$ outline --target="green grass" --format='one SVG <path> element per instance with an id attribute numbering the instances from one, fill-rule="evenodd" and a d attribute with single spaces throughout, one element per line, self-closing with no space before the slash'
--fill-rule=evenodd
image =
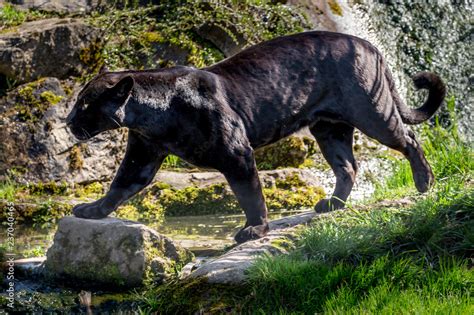
<path id="1" fill-rule="evenodd" d="M 0 9 L 0 29 L 15 26 L 21 24 L 25 21 L 26 21 L 27 15 L 24 11 L 17 10 L 15 7 L 8 3 L 3 5 Z"/>
<path id="2" fill-rule="evenodd" d="M 272 313 L 276 311 L 306 313 L 324 312 L 333 313 L 409 313 L 413 311 L 423 313 L 439 309 L 442 313 L 463 314 L 473 310 L 471 296 L 474 283 L 474 272 L 469 257 L 474 256 L 474 190 L 453 184 L 409 208 L 401 209 L 391 208 L 373 209 L 362 212 L 354 211 L 333 214 L 317 221 L 308 229 L 303 232 L 296 251 L 289 256 L 266 258 L 259 261 L 250 272 L 250 287 L 254 288 L 249 308 L 258 307 L 264 313 Z M 274 305 L 285 305 L 276 309 Z"/>
<path id="3" fill-rule="evenodd" d="M 52 17 L 60 17 L 66 15 L 63 13 L 51 12 L 47 12 L 39 10 L 34 9 L 26 10 L 22 9 L 18 9 L 14 6 L 8 3 L 4 3 L 0 8 L 0 33 L 3 31 L 9 31 L 20 25 L 25 22 Z"/>
<path id="4" fill-rule="evenodd" d="M 19 189 L 19 185 L 15 182 L 9 179 L 8 179 L 4 181 L 0 181 L 0 200 L 3 199 L 11 202 L 15 200 L 15 196 L 18 189 Z"/>

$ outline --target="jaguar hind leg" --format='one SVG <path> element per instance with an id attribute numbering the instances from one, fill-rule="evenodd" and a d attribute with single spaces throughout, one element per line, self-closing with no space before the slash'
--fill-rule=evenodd
<path id="1" fill-rule="evenodd" d="M 429 164 L 425 157 L 423 150 L 420 144 L 416 139 L 415 135 L 412 130 L 407 129 L 397 111 L 392 111 L 390 115 L 382 113 L 368 113 L 363 121 L 359 121 L 355 126 L 368 136 L 391 148 L 400 152 L 407 158 L 410 163 L 415 184 L 418 191 L 422 193 L 428 191 L 433 184 L 435 179 L 433 173 Z"/>
<path id="2" fill-rule="evenodd" d="M 322 213 L 338 209 L 343 207 L 351 191 L 354 184 L 357 171 L 357 164 L 354 158 L 352 148 L 354 127 L 343 123 L 333 123 L 324 121 L 320 121 L 309 129 L 316 139 L 323 155 L 330 165 L 336 176 L 336 184 L 335 189 L 332 195 L 329 199 L 324 199 L 318 202 L 315 208 L 316 212 Z"/>

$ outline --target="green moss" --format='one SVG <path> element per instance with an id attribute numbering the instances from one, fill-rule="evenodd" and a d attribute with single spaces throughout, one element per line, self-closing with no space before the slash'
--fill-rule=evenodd
<path id="1" fill-rule="evenodd" d="M 275 182 L 275 184 L 276 188 L 285 189 L 290 189 L 294 188 L 307 187 L 307 184 L 301 179 L 297 173 L 293 173 L 282 179 L 278 178 Z"/>
<path id="2" fill-rule="evenodd" d="M 54 309 L 59 310 L 68 308 L 75 304 L 75 297 L 73 294 L 53 293 L 47 293 L 35 292 L 34 297 L 35 304 L 43 309 Z"/>
<path id="3" fill-rule="evenodd" d="M 187 1 L 183 3 L 164 3 L 157 6 L 144 7 L 136 6 L 126 6 L 123 10 L 111 9 L 103 14 L 92 14 L 88 19 L 88 23 L 101 28 L 105 25 L 110 25 L 104 34 L 103 39 L 104 46 L 100 55 L 105 63 L 113 70 L 119 68 L 132 68 L 139 69 L 152 66 L 170 66 L 172 62 L 157 54 L 156 43 L 177 47 L 187 52 L 187 58 L 186 62 L 196 67 L 202 67 L 210 65 L 224 58 L 224 54 L 211 43 L 197 34 L 196 30 L 203 25 L 212 25 L 222 30 L 237 42 L 237 38 L 243 37 L 245 43 L 254 44 L 278 36 L 297 32 L 311 28 L 307 20 L 298 9 L 279 4 L 259 2 L 197 2 Z M 99 64 L 98 58 L 88 51 L 84 51 L 82 58 L 88 63 Z M 261 16 L 269 17 L 264 22 Z"/>
<path id="4" fill-rule="evenodd" d="M 140 218 L 140 211 L 134 206 L 130 204 L 126 204 L 128 205 L 121 206 L 117 209 L 115 213 L 118 218 L 128 219 L 129 220 L 138 221 Z"/>
<path id="5" fill-rule="evenodd" d="M 40 223 L 54 223 L 59 219 L 63 217 L 72 213 L 72 205 L 65 203 L 59 202 L 49 199 L 50 200 L 41 201 L 33 206 L 24 208 L 24 211 L 18 213 L 21 217 L 27 222 Z"/>
<path id="6" fill-rule="evenodd" d="M 45 102 L 46 102 L 52 105 L 55 105 L 60 102 L 63 98 L 62 96 L 54 94 L 53 92 L 49 91 L 45 91 L 40 94 L 40 99 Z"/>
<path id="7" fill-rule="evenodd" d="M 280 249 L 282 252 L 286 252 L 292 250 L 296 248 L 295 243 L 294 241 L 288 238 L 284 237 L 276 239 L 272 241 L 271 240 L 271 245 L 276 248 Z"/>
<path id="8" fill-rule="evenodd" d="M 87 67 L 87 78 L 91 77 L 93 74 L 97 73 L 104 63 L 103 44 L 100 39 L 90 43 L 90 45 L 81 49 L 79 58 Z"/>
<path id="9" fill-rule="evenodd" d="M 325 197 L 325 191 L 320 187 L 309 186 L 295 173 L 282 180 L 277 179 L 275 187 L 263 189 L 268 210 L 287 209 L 285 210 L 304 208 L 313 208 L 319 200 Z"/>
<path id="10" fill-rule="evenodd" d="M 163 258 L 169 255 L 166 242 L 163 238 L 160 242 L 153 242 L 145 238 L 144 243 L 144 250 L 146 257 L 146 266 L 144 284 L 148 286 L 155 283 L 162 283 L 164 279 L 173 276 L 178 276 L 179 272 L 185 264 L 193 260 L 194 256 L 191 252 L 183 248 L 176 248 L 177 257 Z"/>
<path id="11" fill-rule="evenodd" d="M 97 264 L 91 265 L 84 264 L 80 265 L 76 265 L 70 268 L 69 267 L 64 269 L 65 274 L 76 279 L 81 282 L 88 283 L 94 283 L 98 282 L 115 286 L 119 288 L 125 286 L 126 282 L 118 267 L 110 262 L 106 262 L 108 263 L 103 264 L 101 268 L 97 268 Z"/>
<path id="12" fill-rule="evenodd" d="M 161 43 L 165 42 L 165 38 L 158 32 L 156 31 L 152 31 L 154 32 L 145 32 L 141 34 L 142 40 L 148 43 Z"/>
<path id="13" fill-rule="evenodd" d="M 45 111 L 52 106 L 53 106 L 60 102 L 63 98 L 62 96 L 56 94 L 51 91 L 44 91 L 38 95 L 34 94 L 41 86 L 45 79 L 39 79 L 39 80 L 29 83 L 19 88 L 17 92 L 15 109 L 16 109 L 18 119 L 23 122 L 38 122 L 43 116 Z"/>
<path id="14" fill-rule="evenodd" d="M 100 195 L 104 193 L 104 187 L 102 183 L 98 182 L 93 182 L 84 186 L 80 186 L 80 188 L 76 189 L 76 196 L 80 191 L 81 196 Z"/>
<path id="15" fill-rule="evenodd" d="M 26 250 L 22 252 L 22 256 L 25 257 L 29 258 L 30 257 L 41 257 L 46 255 L 46 250 L 45 248 L 40 246 L 37 246 Z"/>
<path id="16" fill-rule="evenodd" d="M 224 214 L 241 213 L 242 210 L 233 194 L 227 184 L 222 183 L 210 185 L 206 187 L 200 187 L 192 186 L 181 189 L 175 189 L 166 184 L 161 183 L 157 183 L 148 190 L 139 194 L 126 204 L 133 207 L 124 207 L 119 213 L 125 217 L 129 215 L 135 216 L 136 212 L 140 213 L 138 219 L 149 220 L 163 219 L 163 215 L 170 216 L 180 216 L 214 214 Z M 265 188 L 263 190 L 267 206 L 269 210 L 291 209 L 296 209 L 304 207 L 313 207 L 325 194 L 322 188 L 309 186 L 296 173 L 290 175 L 283 179 L 277 179 L 275 183 L 275 187 Z"/>
<path id="17" fill-rule="evenodd" d="M 68 160 L 69 158 L 69 166 L 71 170 L 78 170 L 82 169 L 84 163 L 83 160 L 82 150 L 85 148 L 85 144 L 75 144 L 71 149 L 69 153 Z"/>
<path id="18" fill-rule="evenodd" d="M 290 136 L 275 143 L 255 151 L 255 157 L 259 170 L 268 170 L 283 167 L 299 167 L 303 165 L 309 157 L 316 153 L 316 141 L 308 137 L 302 137 Z"/>
<path id="19" fill-rule="evenodd" d="M 248 286 L 240 285 L 210 284 L 204 278 L 181 280 L 173 279 L 162 285 L 149 288 L 144 292 L 137 292 L 136 297 L 140 304 L 140 308 L 149 313 L 159 312 L 165 314 L 196 314 L 205 311 L 206 314 L 234 313 L 240 314 L 243 306 L 237 301 L 242 301 L 245 296 L 251 294 Z"/>
<path id="20" fill-rule="evenodd" d="M 72 95 L 74 91 L 73 86 L 70 81 L 61 81 L 61 87 L 66 95 L 69 96 L 71 96 Z"/>
<path id="21" fill-rule="evenodd" d="M 239 207 L 234 197 L 226 188 L 226 184 L 215 184 L 204 188 L 188 187 L 180 190 L 168 189 L 162 190 L 160 195 L 159 200 L 165 210 L 166 215 L 175 215 L 212 214 L 233 213 L 239 211 Z"/>
<path id="22" fill-rule="evenodd" d="M 95 182 L 85 185 L 69 185 L 65 182 L 45 182 L 31 183 L 27 185 L 21 185 L 15 182 L 10 181 L 5 183 L 0 183 L 0 208 L 5 207 L 7 200 L 12 200 L 15 204 L 16 216 L 17 221 L 28 223 L 53 223 L 60 218 L 71 213 L 72 205 L 77 203 L 76 198 L 98 199 L 103 193 L 103 186 L 100 182 Z M 0 211 L 0 220 L 5 219 L 6 213 Z"/>
<path id="23" fill-rule="evenodd" d="M 156 223 L 163 221 L 164 217 L 164 209 L 161 203 L 157 201 L 155 195 L 150 191 L 146 192 L 143 192 L 133 198 L 125 205 L 120 209 L 119 213 L 121 217 L 133 217 L 137 220 L 152 221 Z"/>
<path id="24" fill-rule="evenodd" d="M 66 195 L 68 192 L 68 187 L 67 183 L 63 182 L 59 183 L 52 181 L 48 182 L 45 183 L 41 182 L 40 182 L 33 184 L 28 184 L 27 188 L 30 194 L 35 195 Z"/>
<path id="25" fill-rule="evenodd" d="M 343 11 L 341 7 L 337 2 L 337 0 L 329 0 L 328 3 L 329 6 L 332 13 L 334 14 L 342 17 L 343 15 Z"/>

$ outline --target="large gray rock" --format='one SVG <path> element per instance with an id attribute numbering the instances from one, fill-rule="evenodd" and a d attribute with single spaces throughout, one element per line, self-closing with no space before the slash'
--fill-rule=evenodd
<path id="1" fill-rule="evenodd" d="M 16 179 L 36 182 L 41 181 L 64 181 L 80 183 L 98 180 L 110 180 L 114 175 L 116 169 L 121 161 L 126 142 L 126 130 L 116 130 L 99 135 L 87 142 L 79 144 L 64 123 L 64 119 L 71 109 L 75 93 L 80 87 L 76 84 L 54 78 L 45 78 L 34 82 L 26 84 L 19 87 L 0 100 L 0 177 L 15 169 Z"/>
<path id="2" fill-rule="evenodd" d="M 132 287 L 141 285 L 145 283 L 161 281 L 175 272 L 175 268 L 185 264 L 193 259 L 193 254 L 175 244 L 168 238 L 140 223 L 112 218 L 107 218 L 99 220 L 91 220 L 72 217 L 66 217 L 60 220 L 53 244 L 48 250 L 44 270 L 45 276 L 60 279 L 66 279 L 88 283 L 93 286 L 102 285 L 111 285 Z"/>
<path id="3" fill-rule="evenodd" d="M 242 284 L 246 279 L 246 271 L 250 268 L 257 258 L 263 255 L 276 255 L 285 254 L 294 247 L 295 232 L 303 225 L 309 223 L 316 214 L 313 210 L 306 213 L 300 214 L 284 218 L 270 222 L 270 232 L 264 237 L 260 239 L 244 243 L 234 248 L 222 255 L 214 259 L 202 263 L 193 271 L 186 278 L 199 278 L 204 279 L 210 283 L 227 284 Z M 190 269 L 188 266 L 184 269 Z"/>
<path id="4" fill-rule="evenodd" d="M 0 34 L 0 73 L 19 82 L 27 82 L 42 77 L 53 76 L 59 78 L 66 78 L 72 75 L 80 75 L 88 66 L 84 60 L 96 49 L 100 34 L 99 30 L 86 24 L 82 20 L 53 18 L 50 19 L 28 22 Z"/>

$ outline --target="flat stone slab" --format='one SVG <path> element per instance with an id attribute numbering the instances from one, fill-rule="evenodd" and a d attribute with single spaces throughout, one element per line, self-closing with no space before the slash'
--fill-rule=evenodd
<path id="1" fill-rule="evenodd" d="M 204 277 L 209 283 L 234 284 L 242 283 L 246 279 L 245 271 L 254 263 L 255 259 L 264 254 L 271 255 L 275 255 L 287 253 L 293 246 L 292 239 L 294 239 L 297 226 L 309 223 L 316 214 L 313 210 L 307 212 L 292 216 L 287 217 L 270 222 L 270 231 L 266 237 L 256 240 L 247 242 L 237 246 L 224 254 L 212 260 L 203 262 L 195 270 L 190 273 L 188 277 L 193 278 L 199 278 Z"/>
<path id="2" fill-rule="evenodd" d="M 148 281 L 159 282 L 174 272 L 176 264 L 183 265 L 192 260 L 193 256 L 189 251 L 177 245 L 169 238 L 142 224 L 137 222 L 109 217 L 98 220 L 84 219 L 68 216 L 60 220 L 53 244 L 47 251 L 47 258 L 44 264 L 44 276 L 65 280 L 78 281 L 95 286 L 108 285 L 132 287 L 141 285 Z"/>

